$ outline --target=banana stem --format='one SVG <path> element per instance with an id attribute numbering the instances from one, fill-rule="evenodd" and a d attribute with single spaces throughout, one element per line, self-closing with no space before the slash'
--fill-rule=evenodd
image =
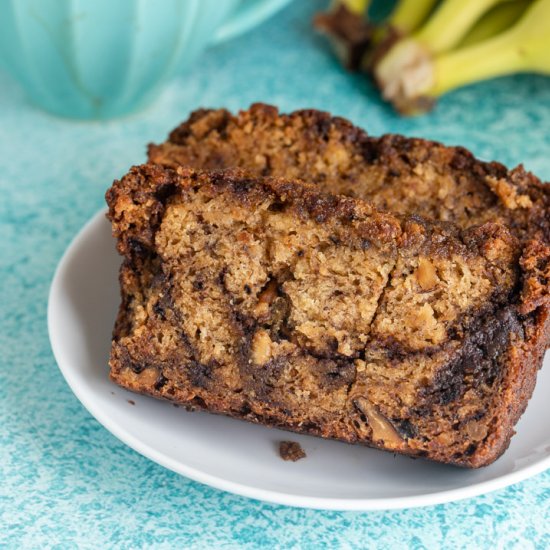
<path id="1" fill-rule="evenodd" d="M 422 28 L 413 37 L 424 45 L 434 54 L 447 51 L 455 47 L 467 33 L 476 21 L 487 11 L 502 0 L 445 0 Z"/>
<path id="2" fill-rule="evenodd" d="M 424 23 L 435 4 L 437 0 L 400 0 L 390 16 L 388 20 L 389 25 L 401 33 L 406 34 L 413 32 Z"/>
<path id="3" fill-rule="evenodd" d="M 372 41 L 373 26 L 368 20 L 367 13 L 370 0 L 336 0 L 328 12 L 322 12 L 315 15 L 313 22 L 314 27 L 327 36 L 330 40 L 337 55 L 345 67 L 353 71 L 359 70 L 366 51 L 370 48 Z"/>

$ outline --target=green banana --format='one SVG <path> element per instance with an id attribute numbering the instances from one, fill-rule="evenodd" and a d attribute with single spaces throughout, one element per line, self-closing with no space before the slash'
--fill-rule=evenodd
<path id="1" fill-rule="evenodd" d="M 506 2 L 495 6 L 480 18 L 479 20 L 471 29 L 459 44 L 460 48 L 477 43 L 496 35 L 506 30 L 516 23 L 529 6 L 533 3 L 534 0 L 513 0 L 515 1 Z"/>
<path id="2" fill-rule="evenodd" d="M 437 59 L 434 68 L 433 86 L 428 92 L 436 96 L 457 87 L 477 81 L 518 72 L 532 72 L 550 75 L 550 0 L 536 0 L 513 27 L 497 36 L 466 48 L 457 50 Z"/>
<path id="3" fill-rule="evenodd" d="M 375 56 L 372 62 L 372 72 L 384 98 L 392 102 L 398 108 L 402 97 L 407 97 L 410 93 L 409 88 L 417 85 L 414 79 L 426 80 L 427 76 L 425 72 L 430 70 L 433 57 L 439 53 L 449 50 L 458 44 L 481 15 L 500 2 L 510 0 L 444 0 L 421 28 L 409 37 L 399 40 L 384 53 Z"/>
<path id="4" fill-rule="evenodd" d="M 412 114 L 424 111 L 443 93 L 461 86 L 474 82 L 517 72 L 535 72 L 550 75 L 550 0 L 535 0 L 526 10 L 517 23 L 504 32 L 475 44 L 457 49 L 434 57 L 427 56 L 419 57 L 416 49 L 405 50 L 406 62 L 398 64 L 402 74 L 396 74 L 396 65 L 390 68 L 394 73 L 388 79 L 388 73 L 377 76 L 382 80 L 384 97 L 390 100 L 398 110 L 406 114 Z"/>
<path id="5" fill-rule="evenodd" d="M 375 60 L 373 71 L 376 80 L 382 91 L 384 97 L 391 100 L 396 91 L 396 86 L 401 78 L 401 74 L 408 71 L 411 66 L 419 67 L 425 65 L 429 65 L 433 56 L 451 49 L 461 41 L 475 22 L 489 9 L 501 2 L 511 0 L 446 0 L 438 6 L 435 12 L 422 27 L 409 37 L 401 40 L 396 43 L 382 56 Z"/>
<path id="6" fill-rule="evenodd" d="M 435 5 L 437 0 L 399 0 L 399 1 L 389 17 L 387 22 L 389 28 L 400 35 L 410 34 L 420 27 L 425 21 Z"/>
<path id="7" fill-rule="evenodd" d="M 511 0 L 445 0 L 423 26 L 413 35 L 412 39 L 428 48 L 431 53 L 435 54 L 450 50 L 459 44 L 464 37 L 481 16 L 496 5 Z"/>

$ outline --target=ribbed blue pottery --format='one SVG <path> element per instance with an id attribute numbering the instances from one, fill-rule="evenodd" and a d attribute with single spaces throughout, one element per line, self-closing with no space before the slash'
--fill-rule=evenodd
<path id="1" fill-rule="evenodd" d="M 67 117 L 101 119 L 125 114 L 137 110 L 152 100 L 162 84 L 176 72 L 188 67 L 206 46 L 232 37 L 262 21 L 290 0 L 0 0 L 0 62 L 22 85 L 33 102 L 48 111 Z"/>

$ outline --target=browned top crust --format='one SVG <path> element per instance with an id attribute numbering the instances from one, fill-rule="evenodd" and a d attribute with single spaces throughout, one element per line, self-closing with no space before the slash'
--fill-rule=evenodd
<path id="1" fill-rule="evenodd" d="M 463 147 L 448 147 L 436 142 L 394 135 L 372 137 L 345 119 L 315 110 L 303 110 L 281 115 L 276 107 L 256 103 L 249 110 L 233 115 L 225 109 L 195 111 L 188 120 L 172 131 L 166 144 L 149 146 L 149 161 L 167 166 L 187 166 L 199 169 L 241 168 L 253 174 L 305 180 L 318 186 L 322 190 L 366 199 L 376 207 L 398 213 L 452 222 L 464 228 L 490 222 L 503 224 L 526 245 L 521 264 L 523 271 L 522 311 L 526 313 L 547 305 L 550 298 L 549 282 L 550 264 L 550 185 L 544 184 L 521 166 L 510 171 L 500 163 L 479 161 Z"/>

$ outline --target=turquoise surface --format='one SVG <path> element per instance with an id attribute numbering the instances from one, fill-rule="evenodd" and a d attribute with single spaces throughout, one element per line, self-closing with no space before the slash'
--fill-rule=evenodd
<path id="1" fill-rule="evenodd" d="M 124 446 L 87 413 L 65 384 L 50 350 L 46 327 L 47 290 L 56 265 L 73 236 L 103 204 L 104 190 L 132 164 L 144 160 L 146 142 L 163 140 L 169 129 L 199 106 L 224 106 L 239 110 L 257 99 L 278 104 L 283 110 L 312 107 L 329 110 L 365 126 L 371 133 L 398 132 L 463 144 L 480 156 L 513 165 L 520 162 L 550 181 L 550 79 L 524 75 L 479 85 L 448 95 L 434 112 L 422 118 L 401 119 L 381 102 L 365 78 L 347 75 L 325 51 L 325 43 L 311 32 L 310 21 L 313 10 L 325 3 L 299 1 L 253 32 L 204 53 L 192 71 L 172 81 L 152 107 L 134 116 L 108 122 L 73 122 L 52 117 L 30 106 L 20 88 L 0 72 L 0 484 L 0 548 L 16 548 L 410 548 L 459 548 L 542 549 L 550 547 L 550 471 L 507 489 L 473 499 L 428 508 L 386 512 L 345 513 L 304 510 L 261 503 L 211 489 L 167 471 Z"/>

